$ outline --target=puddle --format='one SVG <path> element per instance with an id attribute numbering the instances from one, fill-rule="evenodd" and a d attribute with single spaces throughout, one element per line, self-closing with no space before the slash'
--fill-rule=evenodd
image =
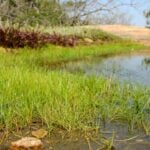
<path id="1" fill-rule="evenodd" d="M 63 69 L 73 73 L 80 72 L 85 74 L 86 75 L 104 76 L 104 77 L 108 78 L 112 78 L 121 82 L 134 83 L 141 85 L 143 85 L 150 86 L 150 55 L 145 56 L 143 55 L 141 56 L 136 55 L 132 56 L 119 56 L 109 57 L 104 59 L 100 59 L 93 62 L 83 62 L 71 63 L 67 64 Z"/>

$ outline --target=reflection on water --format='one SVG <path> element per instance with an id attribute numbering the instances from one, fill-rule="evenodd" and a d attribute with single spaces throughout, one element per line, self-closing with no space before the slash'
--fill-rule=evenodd
<path id="1" fill-rule="evenodd" d="M 144 62 L 146 65 L 150 65 L 150 58 L 144 58 Z"/>
<path id="2" fill-rule="evenodd" d="M 74 72 L 79 72 L 84 73 L 87 75 L 93 75 L 100 76 L 102 75 L 108 78 L 112 77 L 110 78 L 119 79 L 122 83 L 122 81 L 144 85 L 150 85 L 150 56 L 114 56 L 116 57 L 111 57 L 104 59 L 96 60 L 96 61 L 92 63 L 86 62 L 80 62 L 73 64 L 68 64 L 66 67 L 67 71 Z"/>

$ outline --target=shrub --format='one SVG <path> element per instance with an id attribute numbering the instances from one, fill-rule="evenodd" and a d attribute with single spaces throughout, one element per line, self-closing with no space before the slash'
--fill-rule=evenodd
<path id="1" fill-rule="evenodd" d="M 77 42 L 78 38 L 77 40 L 77 37 L 73 36 L 70 35 L 70 36 L 58 34 L 54 32 L 55 33 L 51 34 L 46 33 L 41 35 L 42 42 L 43 41 L 46 43 L 50 43 L 55 45 L 68 46 L 75 46 Z"/>
<path id="2" fill-rule="evenodd" d="M 18 29 L 12 28 L 8 27 L 10 28 L 0 28 L 0 46 L 2 46 L 8 48 L 22 48 L 27 46 L 33 48 L 41 47 L 42 46 L 46 44 L 52 44 L 64 46 L 74 46 L 76 44 L 77 38 L 72 36 L 66 36 L 54 33 L 52 34 L 38 32 L 32 31 L 22 31 Z"/>

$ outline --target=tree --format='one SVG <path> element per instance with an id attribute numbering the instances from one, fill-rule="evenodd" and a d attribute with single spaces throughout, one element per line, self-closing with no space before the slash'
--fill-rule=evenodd
<path id="1" fill-rule="evenodd" d="M 63 5 L 67 13 L 71 19 L 70 20 L 72 25 L 81 24 L 88 18 L 91 18 L 91 16 L 97 14 L 97 17 L 99 14 L 103 14 L 103 12 L 108 12 L 106 13 L 112 14 L 117 10 L 115 9 L 125 6 L 129 6 L 133 7 L 137 5 L 137 0 L 131 0 L 127 2 L 126 2 L 122 0 L 116 1 L 118 0 L 65 0 L 64 2 L 63 0 Z M 118 15 L 120 19 L 122 18 Z M 125 16 L 124 13 L 123 16 Z"/>
<path id="2" fill-rule="evenodd" d="M 101 14 L 103 15 L 106 11 L 113 19 L 114 17 L 113 15 L 117 8 L 119 8 L 123 6 L 135 6 L 137 0 L 128 0 L 128 3 L 123 0 L 71 0 L 0 0 L 0 14 L 2 22 L 8 21 L 12 24 L 27 25 L 31 25 L 33 26 L 38 24 L 41 25 L 59 25 L 63 24 L 68 25 L 77 25 L 86 24 L 91 22 L 91 18 L 93 18 L 93 15 L 101 16 Z M 121 17 L 121 15 L 116 14 L 116 16 L 114 16 L 119 18 L 117 19 L 122 19 L 120 18 L 126 15 L 124 13 Z M 109 16 L 107 20 L 110 19 Z"/>
<path id="3" fill-rule="evenodd" d="M 146 23 L 149 27 L 150 25 L 150 10 L 149 10 L 145 12 L 144 13 L 147 20 L 146 21 Z"/>
<path id="4" fill-rule="evenodd" d="M 106 25 L 110 24 L 109 25 L 115 24 L 130 25 L 131 25 L 132 21 L 132 16 L 126 13 L 121 11 L 122 10 L 117 9 L 112 13 L 106 12 L 102 12 L 97 15 L 98 14 L 94 15 L 95 14 L 91 15 L 90 19 L 93 25 L 94 24 L 101 24 L 103 25 L 108 24 Z"/>
<path id="5" fill-rule="evenodd" d="M 1 0 L 0 3 L 0 13 L 1 21 L 4 22 L 8 21 L 11 24 L 18 24 L 22 26 L 23 25 L 31 25 L 33 26 L 37 24 L 44 25 L 54 25 L 63 24 L 67 18 L 67 16 L 64 11 L 59 2 L 60 1 L 54 0 L 13 0 Z"/>

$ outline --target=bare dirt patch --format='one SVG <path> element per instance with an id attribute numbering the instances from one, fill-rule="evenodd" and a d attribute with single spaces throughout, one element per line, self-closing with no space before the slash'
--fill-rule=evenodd
<path id="1" fill-rule="evenodd" d="M 98 25 L 94 26 L 91 26 L 97 29 L 101 29 L 107 32 L 109 32 L 116 35 L 120 36 L 124 38 L 128 38 L 134 40 L 143 44 L 147 46 L 150 46 L 150 29 L 142 27 L 131 26 L 123 25 Z"/>

